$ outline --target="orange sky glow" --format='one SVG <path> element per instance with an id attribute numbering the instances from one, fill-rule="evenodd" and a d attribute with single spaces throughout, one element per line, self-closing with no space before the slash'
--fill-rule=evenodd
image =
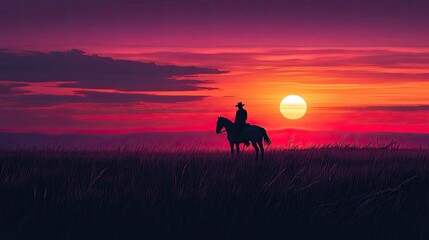
<path id="1" fill-rule="evenodd" d="M 202 111 L 193 115 L 188 113 L 183 117 L 210 123 L 210 117 L 221 115 L 234 118 L 236 101 L 244 101 L 249 112 L 249 122 L 264 125 L 272 129 L 295 128 L 311 130 L 422 132 L 429 132 L 429 111 L 406 111 L 374 110 L 370 107 L 385 106 L 418 106 L 427 104 L 429 100 L 427 93 L 429 83 L 415 78 L 414 74 L 429 74 L 428 67 L 429 63 L 424 66 L 399 61 L 389 66 L 384 66 L 382 60 L 378 62 L 365 61 L 365 57 L 382 57 L 389 54 L 429 54 L 429 49 L 373 48 L 363 48 L 319 49 L 315 48 L 243 49 L 195 49 L 195 52 L 187 48 L 186 57 L 176 49 L 163 49 L 163 52 L 144 52 L 119 54 L 106 52 L 103 55 L 142 61 L 153 61 L 165 64 L 178 64 L 208 66 L 216 66 L 229 72 L 225 74 L 206 76 L 217 83 L 210 85 L 220 89 L 197 93 L 210 96 L 189 109 Z M 300 120 L 287 120 L 279 113 L 279 102 L 286 96 L 291 94 L 302 96 L 308 104 L 308 113 Z M 210 124 L 192 124 L 202 129 L 210 128 Z M 408 77 L 407 81 L 400 81 L 403 77 Z M 324 50 L 328 53 L 317 53 Z M 300 54 L 289 52 L 300 51 Z M 378 74 L 386 74 L 385 78 Z M 167 94 L 177 94 L 177 92 L 171 92 Z M 187 109 L 183 105 L 178 108 Z"/>
<path id="2" fill-rule="evenodd" d="M 188 65 L 207 67 L 215 67 L 226 72 L 221 74 L 208 74 L 189 76 L 185 78 L 207 79 L 213 82 L 203 85 L 217 89 L 200 90 L 195 92 L 183 91 L 122 91 L 103 89 L 96 90 L 103 92 L 146 93 L 164 96 L 181 94 L 206 96 L 202 101 L 187 103 L 160 103 L 156 104 L 134 103 L 128 105 L 100 104 L 66 104 L 60 108 L 86 109 L 73 117 L 78 120 L 93 121 L 105 121 L 96 132 L 111 132 L 120 133 L 133 132 L 137 129 L 155 131 L 212 130 L 217 115 L 233 118 L 236 110 L 235 105 L 238 101 L 244 102 L 249 113 L 249 122 L 261 125 L 269 129 L 295 128 L 309 130 L 370 131 L 403 132 L 429 132 L 429 111 L 416 109 L 409 111 L 407 109 L 395 110 L 396 106 L 423 106 L 429 102 L 429 82 L 421 81 L 420 75 L 429 73 L 428 68 L 429 64 L 414 64 L 410 61 L 399 59 L 392 63 L 385 63 L 391 55 L 399 54 L 412 57 L 429 57 L 429 49 L 373 48 L 302 48 L 202 49 L 186 49 L 186 54 L 175 48 L 157 52 L 152 50 L 146 52 L 139 49 L 133 50 L 96 52 L 98 54 L 116 59 L 123 59 L 163 64 Z M 279 104 L 283 97 L 293 94 L 302 96 L 308 104 L 307 114 L 299 120 L 289 120 L 283 117 L 279 110 Z M 56 88 L 60 82 L 43 83 L 34 83 L 18 89 L 31 91 L 31 94 L 46 93 L 62 95 L 75 95 L 76 88 Z M 59 107 L 35 107 L 41 111 Z M 132 113 L 128 112 L 136 109 L 150 112 Z M 118 109 L 115 113 L 105 114 L 106 110 Z M 59 132 L 46 126 L 45 131 Z"/>

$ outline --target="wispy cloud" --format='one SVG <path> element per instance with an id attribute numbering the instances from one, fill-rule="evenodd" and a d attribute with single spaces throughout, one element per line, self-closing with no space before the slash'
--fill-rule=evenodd
<path id="1" fill-rule="evenodd" d="M 128 94 L 120 93 L 102 92 L 78 91 L 79 95 L 57 95 L 43 94 L 21 95 L 10 95 L 1 97 L 0 99 L 5 102 L 2 106 L 17 107 L 44 107 L 72 103 L 122 103 L 145 102 L 167 103 L 186 102 L 202 100 L 205 96 L 197 96 L 175 95 L 164 96 L 148 94 Z"/>
<path id="2" fill-rule="evenodd" d="M 20 83 L 16 83 L 4 84 L 0 83 L 0 94 L 18 94 L 28 92 L 21 89 L 15 89 L 18 87 L 30 86 L 28 84 Z"/>
<path id="3" fill-rule="evenodd" d="M 11 88 L 11 87 L 4 85 L 0 84 L 0 94 L 12 94 L 13 92 Z"/>
<path id="4" fill-rule="evenodd" d="M 417 105 L 411 106 L 397 105 L 394 105 L 390 106 L 370 106 L 362 108 L 362 109 L 367 110 L 380 111 L 384 111 L 403 112 L 424 111 L 429 111 L 429 105 Z"/>

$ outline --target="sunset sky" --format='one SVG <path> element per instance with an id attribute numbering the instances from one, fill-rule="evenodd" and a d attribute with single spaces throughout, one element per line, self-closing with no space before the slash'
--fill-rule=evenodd
<path id="1" fill-rule="evenodd" d="M 233 119 L 237 102 L 244 102 L 249 116 L 248 122 L 264 126 L 267 130 L 294 129 L 357 132 L 396 132 L 429 133 L 429 1 L 401 0 L 348 1 L 336 0 L 263 1 L 259 0 L 235 1 L 185 0 L 181 1 L 93 0 L 76 1 L 72 0 L 0 0 L 0 132 L 84 133 L 128 133 L 150 131 L 169 131 L 214 130 L 218 114 Z M 288 120 L 280 113 L 279 104 L 284 97 L 292 94 L 302 96 L 308 104 L 307 114 L 299 120 Z"/>

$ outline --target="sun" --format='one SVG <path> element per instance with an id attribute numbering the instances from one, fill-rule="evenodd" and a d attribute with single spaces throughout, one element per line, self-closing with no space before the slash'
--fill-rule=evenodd
<path id="1" fill-rule="evenodd" d="M 307 110 L 307 105 L 304 99 L 301 97 L 297 95 L 289 95 L 284 98 L 283 99 L 280 104 L 280 111 L 285 118 L 293 120 L 301 118 L 304 116 Z"/>

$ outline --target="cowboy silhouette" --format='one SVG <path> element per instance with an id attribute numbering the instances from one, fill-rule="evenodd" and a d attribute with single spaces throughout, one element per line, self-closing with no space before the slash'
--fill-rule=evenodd
<path id="1" fill-rule="evenodd" d="M 247 125 L 246 121 L 247 119 L 247 111 L 242 107 L 246 104 L 241 103 L 243 102 L 237 102 L 239 103 L 235 106 L 238 107 L 238 110 L 237 110 L 235 119 L 234 124 L 237 136 L 237 137 L 243 134 L 243 131 L 246 129 Z M 245 144 L 246 146 L 250 146 L 248 145 L 251 143 L 247 142 Z"/>
<path id="2" fill-rule="evenodd" d="M 240 102 L 235 106 L 238 107 L 238 110 L 237 110 L 235 119 L 234 124 L 235 125 L 237 130 L 240 129 L 241 129 L 246 125 L 247 115 L 247 111 L 242 107 L 246 104 L 244 104 L 241 102 Z"/>

